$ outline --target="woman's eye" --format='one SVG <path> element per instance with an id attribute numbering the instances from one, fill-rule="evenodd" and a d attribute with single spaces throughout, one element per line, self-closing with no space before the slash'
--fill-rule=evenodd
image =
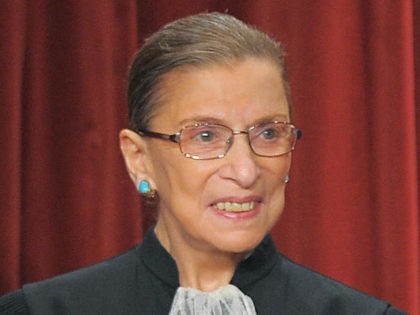
<path id="1" fill-rule="evenodd" d="M 199 133 L 195 136 L 195 138 L 196 140 L 202 142 L 210 142 L 214 140 L 215 136 L 213 132 L 209 131 L 203 131 Z"/>
<path id="2" fill-rule="evenodd" d="M 265 139 L 267 140 L 271 140 L 277 138 L 279 135 L 277 130 L 270 128 L 272 129 L 266 129 L 261 132 L 261 136 Z"/>

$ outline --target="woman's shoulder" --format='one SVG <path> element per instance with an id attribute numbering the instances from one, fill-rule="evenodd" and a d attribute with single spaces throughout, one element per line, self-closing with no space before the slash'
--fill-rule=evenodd
<path id="1" fill-rule="evenodd" d="M 300 264 L 279 253 L 280 258 L 277 267 L 277 272 L 281 273 L 281 277 L 286 281 L 292 289 L 299 291 L 301 290 L 316 289 L 315 293 L 319 291 L 319 294 L 329 294 L 350 296 L 354 295 L 359 298 L 374 299 L 374 298 L 327 276 Z"/>
<path id="2" fill-rule="evenodd" d="M 29 315 L 30 313 L 22 290 L 18 290 L 18 291 L 13 292 L 6 295 L 0 298 L 0 314 L 3 315 Z"/>
<path id="3" fill-rule="evenodd" d="M 93 265 L 79 269 L 41 281 L 24 285 L 21 290 L 10 293 L 0 298 L 0 315 L 13 314 L 30 314 L 28 309 L 35 310 L 35 314 L 50 314 L 39 310 L 64 307 L 64 304 L 69 303 L 87 304 L 85 306 L 77 305 L 82 309 L 89 306 L 90 301 L 97 299 L 98 296 L 106 300 L 113 300 L 117 299 L 124 294 L 128 295 L 120 299 L 127 300 L 130 296 L 127 292 L 133 291 L 136 285 L 135 281 L 137 252 L 136 248 L 123 253 L 123 254 L 113 257 Z"/>
<path id="4" fill-rule="evenodd" d="M 386 302 L 358 290 L 295 262 L 279 253 L 280 257 L 277 271 L 282 279 L 282 283 L 287 283 L 287 291 L 289 295 L 289 301 L 299 301 L 300 307 L 304 307 L 305 303 L 309 303 L 319 304 L 321 300 L 325 302 L 324 306 L 334 313 L 336 311 L 342 312 L 346 309 L 358 310 L 363 313 L 368 311 L 371 314 L 407 314 L 392 307 Z"/>
<path id="5" fill-rule="evenodd" d="M 136 256 L 136 250 L 135 248 L 121 254 L 107 259 L 95 264 L 85 267 L 63 274 L 38 282 L 26 285 L 23 287 L 25 292 L 30 289 L 45 288 L 52 288 L 65 286 L 67 289 L 69 286 L 82 287 L 93 285 L 100 285 L 110 281 L 114 282 L 119 280 L 115 278 L 117 274 L 119 279 L 124 278 L 124 275 L 130 275 L 135 272 Z"/>

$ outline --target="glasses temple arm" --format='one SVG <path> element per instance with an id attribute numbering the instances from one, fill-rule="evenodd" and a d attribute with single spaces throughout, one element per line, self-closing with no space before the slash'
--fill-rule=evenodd
<path id="1" fill-rule="evenodd" d="M 144 130 L 141 130 L 137 132 L 139 135 L 147 137 L 156 138 L 167 140 L 177 143 L 179 143 L 180 137 L 179 133 L 173 134 L 170 135 L 161 133 Z"/>

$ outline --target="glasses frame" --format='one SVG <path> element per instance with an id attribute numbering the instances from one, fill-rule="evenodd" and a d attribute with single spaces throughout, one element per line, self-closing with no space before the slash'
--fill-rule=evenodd
<path id="1" fill-rule="evenodd" d="M 233 136 L 237 135 L 242 134 L 246 134 L 248 137 L 248 142 L 251 149 L 254 154 L 258 156 L 267 157 L 278 157 L 289 153 L 295 149 L 296 142 L 301 138 L 302 134 L 301 130 L 295 127 L 292 123 L 283 121 L 278 121 L 274 120 L 251 126 L 246 130 L 234 130 L 227 126 L 220 124 L 215 123 L 201 122 L 189 125 L 184 126 L 176 133 L 172 134 L 168 134 L 162 133 L 146 130 L 140 130 L 136 132 L 141 136 L 160 139 L 170 141 L 178 144 L 181 153 L 184 157 L 193 159 L 198 160 L 205 160 L 220 159 L 226 156 L 230 148 L 233 143 Z M 206 125 L 213 126 L 220 126 L 232 131 L 232 137 L 227 139 L 227 145 L 224 153 L 210 158 L 205 158 L 188 153 L 184 153 L 182 149 L 181 142 L 181 135 L 183 130 L 189 128 L 193 127 L 206 126 Z M 255 152 L 250 140 L 249 134 L 252 130 L 262 125 L 271 123 L 278 124 L 283 124 L 289 126 L 295 138 L 292 145 L 290 150 L 284 153 L 277 155 L 262 155 Z"/>

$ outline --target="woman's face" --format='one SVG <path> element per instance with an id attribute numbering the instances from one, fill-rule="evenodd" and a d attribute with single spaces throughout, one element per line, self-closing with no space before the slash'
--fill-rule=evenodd
<path id="1" fill-rule="evenodd" d="M 174 247 L 235 253 L 244 253 L 254 248 L 276 223 L 284 208 L 285 177 L 288 173 L 291 161 L 291 153 L 278 157 L 261 157 L 254 154 L 249 147 L 247 135 L 234 135 L 234 143 L 224 158 L 211 160 L 195 160 L 184 157 L 180 152 L 178 144 L 158 139 L 146 138 L 146 153 L 151 165 L 149 174 L 158 191 L 160 199 L 158 220 L 156 233 L 170 253 Z M 220 65 L 174 70 L 164 77 L 161 87 L 162 104 L 157 110 L 149 128 L 152 131 L 171 134 L 178 132 L 183 126 L 199 122 L 216 122 L 236 130 L 245 130 L 260 122 L 273 120 L 288 121 L 289 117 L 287 101 L 278 67 L 269 60 L 249 58 L 229 65 Z M 245 211 L 237 212 L 220 209 L 220 206 L 228 203 L 240 204 Z"/>

